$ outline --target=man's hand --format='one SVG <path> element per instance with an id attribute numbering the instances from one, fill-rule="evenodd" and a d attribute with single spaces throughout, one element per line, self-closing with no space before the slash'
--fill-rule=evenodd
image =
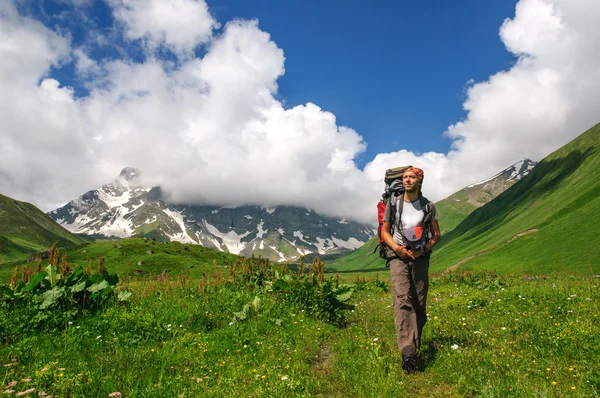
<path id="1" fill-rule="evenodd" d="M 418 249 L 416 250 L 408 250 L 408 254 L 409 253 L 413 256 L 410 258 L 415 259 L 420 257 L 423 255 L 423 251 L 422 249 Z"/>
<path id="2" fill-rule="evenodd" d="M 406 249 L 406 246 L 398 246 L 398 248 L 394 250 L 398 256 L 402 259 L 404 259 L 409 258 L 414 260 L 415 258 L 414 253 L 413 255 L 412 251 Z"/>

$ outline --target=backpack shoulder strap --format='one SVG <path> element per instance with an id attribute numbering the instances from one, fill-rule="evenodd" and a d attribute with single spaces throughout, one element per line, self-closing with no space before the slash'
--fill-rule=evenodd
<path id="1" fill-rule="evenodd" d="M 424 215 L 423 224 L 427 225 L 430 224 L 432 217 L 432 205 L 430 201 L 420 193 L 419 194 L 419 198 L 421 207 L 424 212 Z"/>

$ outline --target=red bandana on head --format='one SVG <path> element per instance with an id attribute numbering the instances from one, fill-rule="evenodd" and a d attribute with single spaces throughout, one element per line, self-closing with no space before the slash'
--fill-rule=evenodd
<path id="1" fill-rule="evenodd" d="M 407 169 L 406 168 L 405 172 L 413 172 L 417 177 L 420 181 L 422 181 L 424 176 L 424 173 L 422 169 L 415 167 L 411 167 Z"/>

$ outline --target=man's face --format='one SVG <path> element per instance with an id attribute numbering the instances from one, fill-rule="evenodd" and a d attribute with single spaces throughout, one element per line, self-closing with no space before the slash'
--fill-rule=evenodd
<path id="1" fill-rule="evenodd" d="M 415 173 L 410 171 L 408 171 L 403 174 L 403 183 L 404 189 L 408 192 L 418 192 L 420 185 L 420 181 Z"/>

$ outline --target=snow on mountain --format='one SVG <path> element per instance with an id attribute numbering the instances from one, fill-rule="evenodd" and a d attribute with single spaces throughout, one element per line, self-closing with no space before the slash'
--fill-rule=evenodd
<path id="1" fill-rule="evenodd" d="M 306 254 L 315 253 L 323 254 L 338 253 L 358 248 L 374 234 L 373 229 L 366 225 L 350 221 L 322 216 L 309 209 L 289 206 L 272 207 L 246 206 L 237 207 L 188 205 L 170 205 L 164 202 L 160 187 L 145 187 L 138 184 L 140 173 L 137 169 L 127 167 L 123 169 L 116 180 L 97 189 L 88 192 L 63 206 L 47 214 L 71 232 L 114 238 L 124 238 L 134 236 L 144 236 L 163 241 L 174 241 L 197 244 L 223 251 L 246 256 L 261 255 L 274 261 L 293 261 Z"/>
<path id="2" fill-rule="evenodd" d="M 497 174 L 489 178 L 474 184 L 467 186 L 467 188 L 472 188 L 479 185 L 495 180 L 502 179 L 506 181 L 511 181 L 515 182 L 519 180 L 528 174 L 533 168 L 537 164 L 538 163 L 529 159 L 522 159 L 522 160 L 514 164 Z"/>

